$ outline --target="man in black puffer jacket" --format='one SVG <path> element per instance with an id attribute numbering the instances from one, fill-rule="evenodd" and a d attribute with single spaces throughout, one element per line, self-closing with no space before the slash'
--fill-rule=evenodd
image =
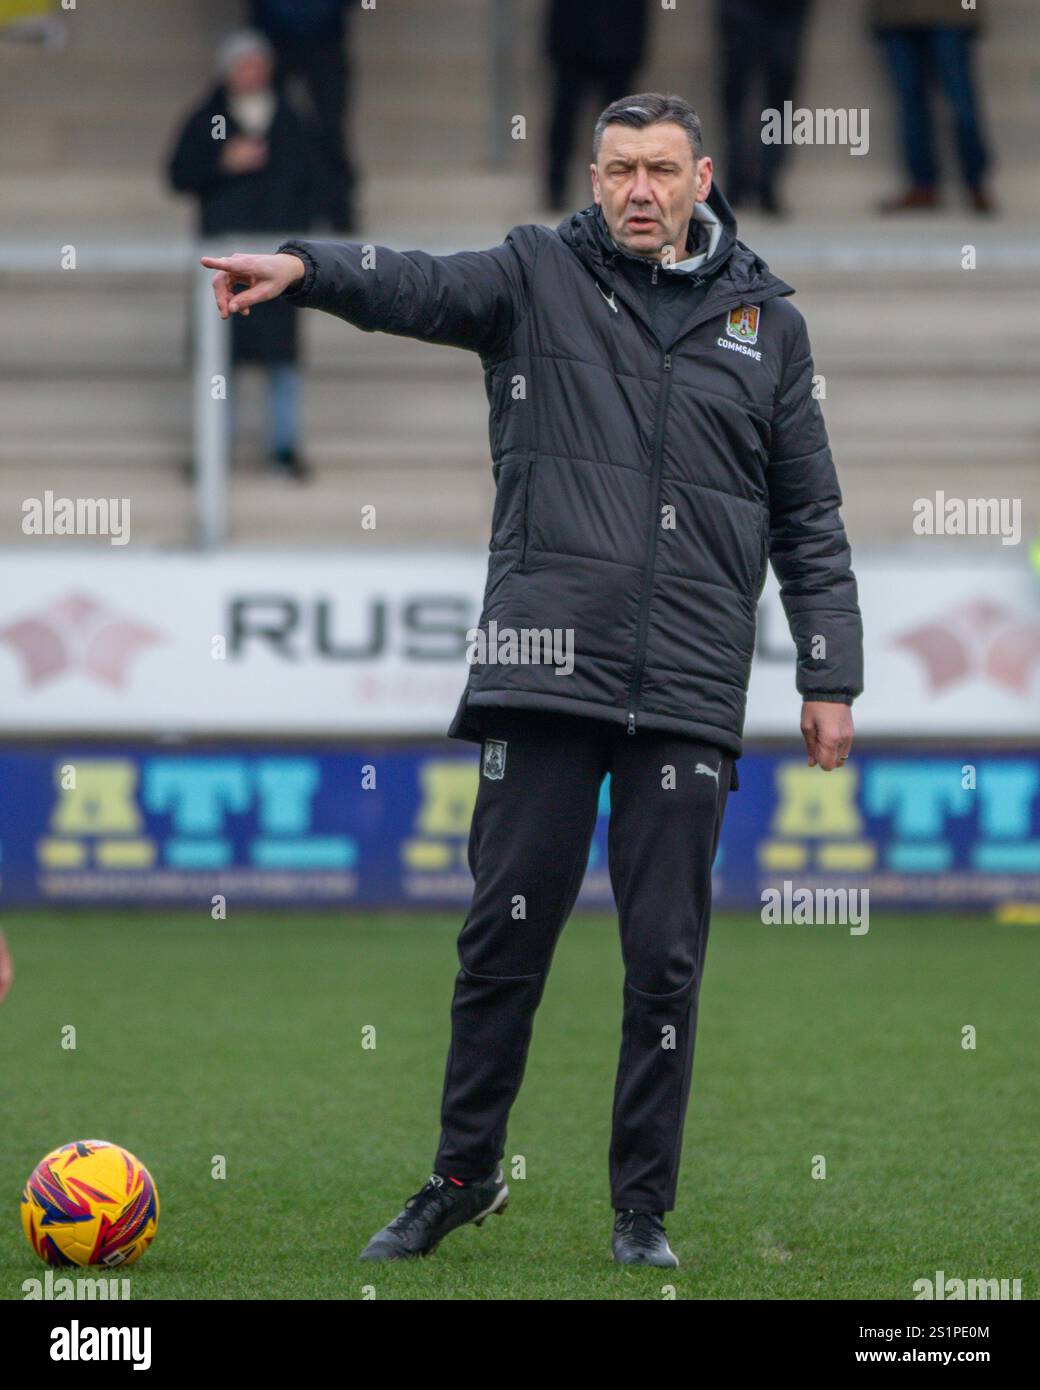
<path id="1" fill-rule="evenodd" d="M 596 122 L 592 206 L 557 227 L 517 226 L 497 249 L 446 256 L 298 240 L 271 256 L 208 259 L 222 315 L 276 296 L 333 313 L 358 326 L 479 351 L 485 372 L 496 494 L 483 613 L 472 642 L 470 679 L 449 733 L 484 744 L 469 849 L 475 896 L 461 934 L 440 1140 L 431 1179 L 366 1247 L 364 1259 L 395 1259 L 428 1253 L 450 1229 L 504 1208 L 507 1190 L 498 1166 L 553 948 L 582 883 L 604 775 L 611 774 L 610 862 L 627 972 L 610 1157 L 615 1260 L 674 1266 L 661 1218 L 674 1204 L 709 921 L 712 860 L 739 757 L 759 597 L 771 558 L 796 646 L 808 760 L 828 771 L 846 761 L 853 734 L 849 706 L 862 687 L 861 625 L 837 482 L 817 401 L 807 331 L 786 284 L 736 238 L 733 215 L 713 182 L 696 115 L 682 99 L 643 93 L 611 104 Z"/>

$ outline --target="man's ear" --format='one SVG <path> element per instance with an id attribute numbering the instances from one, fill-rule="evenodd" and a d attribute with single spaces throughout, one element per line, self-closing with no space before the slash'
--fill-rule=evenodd
<path id="1" fill-rule="evenodd" d="M 704 155 L 698 160 L 695 178 L 696 185 L 695 202 L 705 202 L 711 191 L 713 176 L 713 163 L 711 157 Z"/>
<path id="2" fill-rule="evenodd" d="M 593 163 L 589 167 L 593 196 L 596 205 L 601 204 L 601 195 L 599 183 L 597 166 Z"/>

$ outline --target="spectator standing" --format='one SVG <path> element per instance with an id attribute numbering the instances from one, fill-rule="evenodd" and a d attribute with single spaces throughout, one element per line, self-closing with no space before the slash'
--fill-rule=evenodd
<path id="1" fill-rule="evenodd" d="M 964 9 L 959 0 L 870 0 L 871 26 L 882 46 L 899 105 L 903 160 L 910 184 L 906 191 L 883 202 L 880 211 L 889 212 L 936 208 L 940 205 L 939 178 L 931 106 L 931 89 L 937 79 L 952 109 L 960 170 L 971 207 L 982 214 L 994 211 L 994 204 L 986 185 L 986 176 L 991 162 L 982 130 L 973 72 L 973 41 L 981 31 L 977 11 Z"/>
<path id="2" fill-rule="evenodd" d="M 768 108 L 782 110 L 784 102 L 793 99 L 811 0 L 716 0 L 716 20 L 720 54 L 720 104 L 726 127 L 726 186 L 728 200 L 733 207 L 755 205 L 770 216 L 781 213 L 777 179 L 788 148 L 781 143 L 765 144 L 762 139 L 761 111 Z"/>
<path id="3" fill-rule="evenodd" d="M 552 70 L 551 113 L 546 152 L 546 201 L 548 208 L 559 211 L 567 209 L 567 180 L 574 144 L 575 125 L 585 99 L 595 94 L 603 107 L 635 90 L 634 78 L 643 60 L 647 22 L 647 0 L 550 0 L 546 15 L 545 46 Z"/>
<path id="4" fill-rule="evenodd" d="M 302 80 L 311 104 L 318 135 L 316 168 L 318 177 L 317 213 L 333 231 L 347 233 L 356 230 L 356 174 L 347 149 L 345 127 L 350 89 L 350 74 L 348 58 L 348 0 L 251 0 L 253 25 L 269 39 L 276 56 L 275 82 L 281 91 L 287 79 L 297 75 Z"/>
<path id="5" fill-rule="evenodd" d="M 198 231 L 204 237 L 310 228 L 316 193 L 312 134 L 273 85 L 274 58 L 268 41 L 256 31 L 244 30 L 231 34 L 221 45 L 218 63 L 219 85 L 189 117 L 181 130 L 168 168 L 173 189 L 196 195 L 199 201 Z M 262 305 L 254 315 L 236 317 L 232 322 L 232 365 L 258 364 L 268 373 L 268 452 L 273 468 L 299 479 L 306 475 L 299 451 L 298 310 L 283 300 Z M 234 385 L 229 393 L 229 429 L 235 434 Z"/>

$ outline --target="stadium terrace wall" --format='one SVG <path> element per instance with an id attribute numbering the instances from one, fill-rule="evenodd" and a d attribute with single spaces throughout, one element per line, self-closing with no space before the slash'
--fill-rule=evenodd
<path id="1" fill-rule="evenodd" d="M 255 744 L 194 748 L 65 742 L 32 748 L 0 746 L 0 906 L 36 904 L 167 904 L 211 910 L 216 895 L 238 904 L 462 908 L 472 887 L 466 857 L 469 820 L 478 782 L 477 749 L 440 741 L 395 745 L 273 747 Z M 732 794 L 715 869 L 716 903 L 722 907 L 759 907 L 766 888 L 870 888 L 871 906 L 979 907 L 1040 900 L 1040 758 L 1033 752 L 971 747 L 936 751 L 864 749 L 840 775 L 826 775 L 789 751 L 751 752 L 740 763 L 740 789 Z M 608 780 L 604 782 L 591 857 L 579 905 L 613 910 L 607 859 Z"/>

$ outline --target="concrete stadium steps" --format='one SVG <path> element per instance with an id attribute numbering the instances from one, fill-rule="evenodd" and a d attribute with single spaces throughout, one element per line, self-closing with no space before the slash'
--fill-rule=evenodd
<path id="1" fill-rule="evenodd" d="M 315 470 L 314 482 L 297 489 L 267 475 L 261 455 L 260 381 L 243 373 L 241 389 L 242 434 L 236 454 L 231 502 L 232 540 L 274 540 L 288 545 L 343 544 L 356 535 L 361 506 L 376 504 L 383 543 L 486 544 L 492 488 L 486 441 L 486 409 L 479 376 L 459 353 L 465 371 L 409 377 L 394 371 L 383 379 L 370 368 L 338 376 L 329 366 L 308 380 L 305 399 L 306 453 Z M 1036 480 L 1037 417 L 1033 384 L 1028 378 L 916 377 L 830 370 L 825 408 L 844 493 L 846 522 L 858 542 L 896 542 L 910 538 L 914 499 L 942 490 L 948 495 L 1022 497 L 1027 535 L 1039 525 Z M 46 385 L 11 380 L 0 386 L 0 409 L 7 425 L 0 446 L 0 544 L 20 543 L 21 501 L 50 488 L 57 496 L 131 496 L 136 541 L 186 543 L 192 536 L 191 496 L 184 474 L 189 455 L 189 393 L 180 377 L 155 375 L 128 388 L 126 377 L 54 379 Z M 993 394 L 998 393 L 1000 429 L 995 431 L 991 408 Z"/>
<path id="2" fill-rule="evenodd" d="M 334 467 L 318 448 L 310 455 L 319 466 L 313 480 L 303 485 L 268 472 L 259 456 L 247 448 L 240 453 L 232 481 L 230 543 L 292 548 L 313 543 L 337 548 L 407 546 L 410 551 L 486 545 L 493 495 L 490 472 L 473 466 L 457 467 L 453 458 L 422 459 L 413 469 L 398 462 L 389 470 L 377 451 L 353 450 L 348 467 Z M 2 463 L 5 475 L 0 546 L 110 547 L 108 538 L 28 537 L 21 532 L 22 503 L 51 489 L 56 497 L 129 498 L 131 543 L 135 546 L 190 546 L 194 535 L 193 498 L 177 471 L 126 465 L 100 456 L 90 462 L 88 483 L 70 473 L 67 464 L 56 470 L 46 458 L 27 464 Z M 438 494 L 446 499 L 439 508 L 437 527 L 430 528 L 429 467 L 437 468 Z M 377 530 L 361 530 L 361 507 L 376 506 Z"/>
<path id="3" fill-rule="evenodd" d="M 1037 525 L 1035 476 L 1040 420 L 1032 373 L 1040 338 L 1037 293 L 1023 291 L 1020 271 L 813 270 L 820 259 L 862 256 L 865 246 L 848 232 L 812 246 L 796 228 L 761 229 L 769 257 L 798 287 L 798 302 L 809 319 L 818 370 L 826 375 L 825 413 L 842 480 L 849 531 L 860 541 L 898 541 L 908 538 L 914 498 L 933 494 L 1015 496 L 1025 498 L 1027 526 Z M 5 286 L 5 333 L 0 352 L 0 544 L 20 542 L 21 500 L 50 487 L 58 496 L 132 495 L 135 539 L 183 544 L 192 534 L 191 501 L 183 474 L 191 451 L 191 399 L 187 376 L 188 294 L 185 273 L 107 275 L 81 271 L 9 276 Z M 325 314 L 305 315 L 305 438 L 316 479 L 301 489 L 267 476 L 259 450 L 263 420 L 260 377 L 245 370 L 240 381 L 242 432 L 232 491 L 232 539 L 339 544 L 349 540 L 360 505 L 376 503 L 385 543 L 486 544 L 491 490 L 486 437 L 487 408 L 479 365 L 471 355 L 357 330 Z M 1013 266 L 1014 243 L 988 241 L 990 260 Z M 911 257 L 917 244 L 912 236 L 890 248 L 897 265 Z M 959 229 L 951 224 L 948 246 L 956 249 Z"/>
<path id="4" fill-rule="evenodd" d="M 819 370 L 1008 377 L 1029 375 L 1040 353 L 1040 289 L 1035 287 L 1035 267 L 1021 271 L 929 272 L 790 268 L 782 249 L 768 247 L 769 260 L 796 286 L 795 301 L 807 318 Z M 189 332 L 189 273 L 175 270 L 159 275 L 78 272 L 10 273 L 2 278 L 5 332 L 0 339 L 0 376 L 109 371 L 143 375 L 186 370 Z M 480 376 L 479 363 L 468 355 L 379 334 L 365 334 L 327 314 L 307 313 L 304 319 L 308 378 L 341 373 Z"/>
<path id="5" fill-rule="evenodd" d="M 148 236 L 164 242 L 194 233 L 196 204 L 193 199 L 172 194 L 163 184 L 159 168 L 141 171 L 107 170 L 12 171 L 4 173 L 4 238 L 54 239 L 58 245 L 85 239 L 124 239 Z M 494 245 L 515 222 L 531 219 L 533 182 L 524 177 L 470 169 L 453 172 L 449 184 L 429 169 L 424 173 L 395 171 L 366 177 L 363 187 L 364 234 L 381 243 L 424 246 L 449 237 L 453 246 L 461 244 L 460 237 L 472 245 Z"/>
<path id="6" fill-rule="evenodd" d="M 91 247 L 118 238 L 146 248 L 176 243 L 193 225 L 193 204 L 164 188 L 162 166 L 178 116 L 207 88 L 215 40 L 243 12 L 238 0 L 94 0 L 66 16 L 68 46 L 59 52 L 0 42 L 0 122 L 18 137 L 0 142 L 3 207 L 0 253 L 12 242 L 39 256 L 37 273 L 0 271 L 5 327 L 0 349 L 0 544 L 20 543 L 21 500 L 50 487 L 60 496 L 132 496 L 135 542 L 181 545 L 192 536 L 192 500 L 182 472 L 190 452 L 187 274 L 174 261 L 165 273 L 90 274 Z M 1004 0 L 978 53 L 999 159 L 995 183 L 1005 217 L 985 221 L 965 215 L 953 193 L 948 213 L 889 222 L 868 213 L 873 200 L 895 187 L 891 95 L 856 1 L 816 5 L 799 101 L 810 106 L 870 106 L 870 155 L 859 159 L 840 148 L 794 148 L 784 191 L 796 217 L 782 225 L 742 218 L 739 234 L 796 287 L 827 387 L 825 410 L 846 499 L 845 516 L 857 542 L 906 540 L 913 498 L 935 492 L 1034 497 L 1040 418 L 1030 374 L 1040 336 L 1033 223 L 1040 194 L 1040 165 L 1035 158 L 1035 101 L 1038 49 L 1033 0 Z M 317 473 L 305 488 L 268 476 L 259 453 L 259 385 L 242 375 L 243 434 L 232 485 L 232 541 L 352 544 L 358 506 L 376 503 L 381 544 L 486 544 L 491 494 L 480 365 L 467 355 L 356 331 L 324 315 L 306 315 L 306 451 Z M 538 50 L 543 0 L 516 0 L 515 74 L 506 109 L 528 117 L 528 140 L 509 143 L 507 170 L 489 169 L 488 0 L 396 0 L 355 16 L 355 148 L 363 175 L 361 239 L 439 251 L 496 244 L 515 222 L 551 219 L 538 210 L 538 164 L 546 117 L 544 68 Z M 721 124 L 715 106 L 711 2 L 693 0 L 671 12 L 651 4 L 653 33 L 642 84 L 685 91 L 702 107 L 709 143 L 718 149 Z M 573 203 L 587 202 L 584 149 L 575 151 Z M 81 250 L 80 271 L 58 271 L 57 249 L 69 242 Z M 964 242 L 979 246 L 979 271 L 956 269 Z"/>
<path id="7" fill-rule="evenodd" d="M 255 454 L 239 458 L 232 480 L 229 544 L 267 544 L 288 549 L 317 546 L 338 549 L 366 544 L 415 550 L 450 547 L 483 548 L 487 543 L 493 495 L 489 469 L 455 463 L 455 457 L 424 459 L 413 467 L 368 460 L 368 451 L 358 446 L 346 460 L 338 448 L 317 444 L 307 452 L 317 470 L 313 481 L 302 485 L 268 474 Z M 854 546 L 899 545 L 911 540 L 915 501 L 943 492 L 947 498 L 1006 497 L 1022 499 L 1022 534 L 1025 544 L 1035 535 L 1040 519 L 1035 500 L 1035 465 L 1010 466 L 986 461 L 986 467 L 916 464 L 912 470 L 888 457 L 869 473 L 842 467 L 843 516 Z M 27 537 L 21 533 L 22 503 L 51 489 L 56 497 L 128 497 L 131 503 L 132 543 L 138 546 L 179 547 L 192 544 L 196 529 L 192 497 L 176 471 L 125 467 L 100 457 L 91 464 L 87 485 L 64 465 L 55 469 L 46 458 L 18 466 L 5 461 L 0 546 L 80 544 L 63 538 Z M 362 506 L 377 508 L 377 532 L 362 531 L 359 522 Z M 1000 549 L 997 540 L 968 537 L 957 543 L 988 551 Z M 436 468 L 436 487 L 430 487 L 430 468 Z M 107 540 L 85 542 L 107 546 Z"/>
<path id="8" fill-rule="evenodd" d="M 951 266 L 958 266 L 961 246 L 1011 239 L 1019 246 L 1036 245 L 1032 219 L 1040 199 L 1040 162 L 1007 176 L 998 171 L 995 185 L 1002 216 L 982 219 L 965 210 L 960 189 L 950 187 L 944 211 L 883 218 L 871 211 L 878 200 L 893 191 L 896 181 L 887 160 L 858 161 L 847 156 L 830 165 L 808 161 L 791 168 L 783 190 L 792 217 L 778 224 L 744 212 L 739 218 L 739 236 L 770 257 L 770 244 L 784 247 L 786 262 L 806 263 L 803 246 L 826 253 L 828 237 L 880 255 L 891 240 L 928 248 L 931 261 L 945 246 Z M 538 181 L 533 171 L 452 170 L 449 180 L 429 167 L 425 171 L 389 170 L 365 178 L 362 190 L 362 223 L 356 239 L 397 246 L 438 250 L 495 245 L 513 224 L 534 220 L 555 226 L 562 217 L 541 207 Z M 140 172 L 91 170 L 1 171 L 3 179 L 3 240 L 77 244 L 81 241 L 150 238 L 163 243 L 194 234 L 195 201 L 173 195 L 164 186 L 158 168 Z M 572 205 L 575 210 L 592 202 L 587 173 L 581 170 L 572 182 Z"/>
<path id="9" fill-rule="evenodd" d="M 359 552 L 366 547 L 407 547 L 409 552 L 442 550 L 447 547 L 484 548 L 488 540 L 494 491 L 489 468 L 471 463 L 458 464 L 453 455 L 427 457 L 407 464 L 396 459 L 392 468 L 363 445 L 353 448 L 349 459 L 315 446 L 308 455 L 319 468 L 316 481 L 301 485 L 268 476 L 246 478 L 239 473 L 232 489 L 232 542 L 285 545 L 290 537 L 313 539 L 316 543 Z M 376 508 L 376 530 L 361 530 L 361 507 Z M 431 468 L 436 470 L 435 500 L 431 493 Z M 436 523 L 431 523 L 432 508 L 436 506 Z"/>
<path id="10" fill-rule="evenodd" d="M 215 48 L 222 34 L 241 23 L 245 6 L 230 0 L 148 0 L 148 5 L 127 5 L 124 0 L 97 0 L 65 15 L 66 46 L 58 50 L 14 42 L 0 45 L 0 116 L 6 128 L 21 127 L 26 139 L 0 149 L 0 168 L 34 168 L 41 160 L 50 166 L 111 168 L 114 163 L 143 172 L 163 157 L 178 118 L 212 85 Z M 357 11 L 353 18 L 356 131 L 374 165 L 410 146 L 412 168 L 430 158 L 461 166 L 487 152 L 488 22 L 484 0 L 437 0 L 437 6 L 409 0 Z"/>
<path id="11" fill-rule="evenodd" d="M 67 45 L 57 50 L 12 43 L 0 44 L 0 121 L 20 136 L 0 146 L 0 168 L 112 167 L 114 161 L 139 172 L 155 166 L 167 146 L 177 114 L 207 86 L 218 36 L 240 21 L 245 7 L 233 0 L 148 0 L 147 5 L 128 5 L 125 0 L 95 0 L 63 15 Z M 352 27 L 356 90 L 354 123 L 361 163 L 376 174 L 386 166 L 421 168 L 431 158 L 444 168 L 485 162 L 488 150 L 490 5 L 484 0 L 394 0 L 354 14 Z M 798 100 L 813 106 L 870 106 L 872 148 L 891 147 L 889 86 L 857 0 L 815 6 Z M 990 15 L 978 62 L 1005 169 L 1032 165 L 1035 134 L 1036 40 L 1033 0 L 1004 0 Z M 672 88 L 690 94 L 711 125 L 717 125 L 713 3 L 695 0 L 669 11 L 651 4 L 651 34 L 642 85 Z M 510 146 L 515 168 L 534 162 L 544 129 L 546 77 L 540 49 L 544 0 L 513 0 L 514 35 L 509 49 L 514 69 L 508 105 L 529 119 L 528 141 Z M 823 151 L 833 164 L 847 157 L 838 151 Z"/>
<path id="12" fill-rule="evenodd" d="M 20 460 L 4 457 L 0 465 L 5 479 L 0 499 L 0 546 L 103 547 L 107 552 L 111 543 L 107 537 L 68 538 L 56 536 L 27 536 L 22 533 L 23 503 L 29 499 L 41 499 L 49 488 L 56 498 L 130 498 L 130 545 L 161 547 L 190 545 L 193 534 L 192 496 L 176 467 L 160 468 L 134 458 L 124 459 L 120 453 L 98 451 L 78 468 L 70 464 L 65 452 Z"/>

